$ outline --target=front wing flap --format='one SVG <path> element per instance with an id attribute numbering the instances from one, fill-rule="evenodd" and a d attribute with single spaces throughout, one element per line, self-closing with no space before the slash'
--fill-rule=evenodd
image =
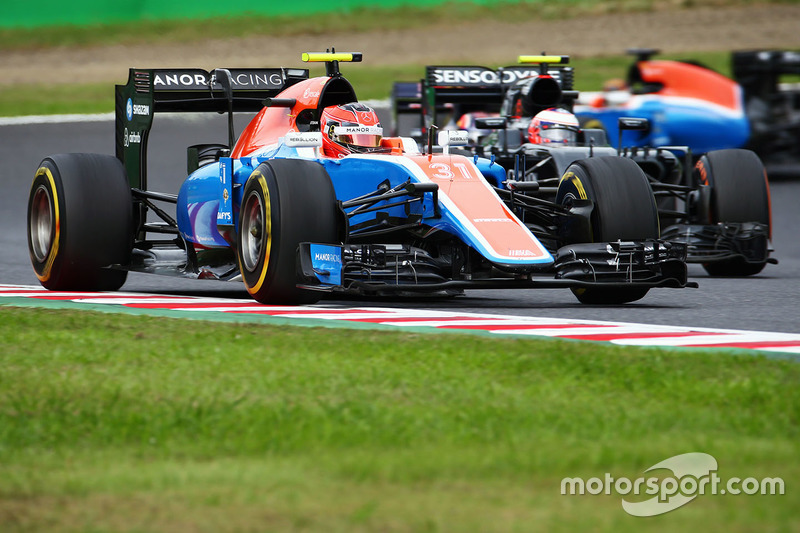
<path id="1" fill-rule="evenodd" d="M 770 258 L 769 229 L 766 224 L 758 223 L 733 223 L 728 222 L 711 225 L 687 224 L 678 224 L 665 229 L 661 238 L 685 245 L 687 249 L 687 263 L 709 263 L 741 259 L 748 263 L 777 263 L 776 259 Z"/>
<path id="2" fill-rule="evenodd" d="M 584 243 L 565 246 L 559 249 L 556 255 L 555 267 L 557 279 L 573 280 L 596 284 L 625 282 L 630 283 L 659 283 L 670 282 L 678 286 L 687 285 L 687 245 L 661 240 L 649 240 L 647 241 L 621 241 L 606 243 Z"/>

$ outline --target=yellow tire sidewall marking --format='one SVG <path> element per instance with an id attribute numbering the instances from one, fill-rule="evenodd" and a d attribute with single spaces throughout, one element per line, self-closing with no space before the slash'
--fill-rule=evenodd
<path id="1" fill-rule="evenodd" d="M 50 279 L 52 271 L 52 267 L 58 252 L 60 241 L 60 212 L 56 187 L 52 173 L 48 167 L 40 167 L 37 171 L 35 179 L 42 175 L 46 176 L 50 187 L 54 216 L 54 234 L 52 243 L 41 274 L 34 270 L 37 277 L 41 282 L 46 282 Z"/>
<path id="2" fill-rule="evenodd" d="M 258 281 L 252 287 L 248 287 L 248 290 L 251 294 L 256 293 L 260 290 L 265 280 L 268 268 L 271 250 L 271 205 L 270 196 L 266 180 L 262 173 L 257 170 L 252 174 L 251 179 L 256 178 L 263 194 L 264 204 L 264 222 L 266 237 L 264 256 L 264 261 Z M 240 270 L 242 270 L 242 266 L 240 263 Z"/>
<path id="3" fill-rule="evenodd" d="M 587 194 L 583 185 L 579 178 L 572 172 L 566 172 L 562 177 L 560 181 L 571 181 L 575 187 L 581 200 L 587 200 Z"/>

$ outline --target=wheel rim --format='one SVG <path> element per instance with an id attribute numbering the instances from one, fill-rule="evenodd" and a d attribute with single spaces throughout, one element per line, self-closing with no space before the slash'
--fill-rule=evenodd
<path id="1" fill-rule="evenodd" d="M 250 272 L 255 271 L 259 261 L 266 236 L 264 217 L 264 211 L 261 198 L 254 190 L 247 198 L 244 205 L 241 232 L 242 236 L 241 243 L 241 251 L 244 267 Z"/>
<path id="2" fill-rule="evenodd" d="M 48 255 L 52 244 L 53 227 L 52 204 L 49 190 L 44 185 L 40 185 L 35 192 L 31 205 L 30 227 L 29 230 L 33 255 L 38 262 L 44 262 Z"/>

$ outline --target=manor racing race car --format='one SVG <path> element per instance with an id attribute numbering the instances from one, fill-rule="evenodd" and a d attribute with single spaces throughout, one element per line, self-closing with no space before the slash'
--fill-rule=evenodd
<path id="1" fill-rule="evenodd" d="M 46 157 L 36 172 L 29 197 L 28 238 L 32 265 L 42 285 L 51 290 L 117 290 L 131 270 L 201 279 L 242 280 L 252 297 L 261 302 L 298 304 L 317 301 L 324 293 L 389 294 L 455 294 L 470 288 L 568 288 L 587 303 L 624 303 L 642 298 L 651 288 L 697 286 L 686 279 L 686 245 L 659 239 L 655 201 L 644 173 L 626 157 L 595 157 L 574 163 L 565 187 L 583 180 L 603 193 L 587 199 L 543 203 L 528 195 L 532 186 L 507 179 L 506 169 L 491 159 L 454 154 L 450 147 L 468 141 L 462 132 L 441 132 L 437 137 L 431 127 L 423 152 L 411 138 L 385 137 L 372 109 L 358 102 L 353 86 L 339 73 L 339 61 L 361 61 L 361 53 L 303 53 L 304 61 L 325 61 L 327 75 L 310 79 L 307 69 L 217 69 L 211 72 L 193 69 L 131 69 L 127 84 L 116 86 L 116 157 L 96 154 L 65 154 Z M 155 114 L 187 111 L 228 113 L 228 143 L 188 146 L 189 174 L 176 195 L 148 188 L 147 143 Z M 238 140 L 234 132 L 234 112 L 257 112 Z M 522 210 L 532 223 L 525 223 L 517 216 Z"/>
<path id="2" fill-rule="evenodd" d="M 445 128 L 469 128 L 469 153 L 492 158 L 508 170 L 507 179 L 517 191 L 510 206 L 535 234 L 542 236 L 540 214 L 544 207 L 569 205 L 573 214 L 583 209 L 579 204 L 587 200 L 593 202 L 585 211 L 590 222 L 572 238 L 579 241 L 604 240 L 608 232 L 604 224 L 614 219 L 602 212 L 613 203 L 615 212 L 638 210 L 645 204 L 624 199 L 634 185 L 624 185 L 614 171 L 585 171 L 595 157 L 619 157 L 640 168 L 657 201 L 653 226 L 647 235 L 687 245 L 687 262 L 702 264 L 709 275 L 742 276 L 758 274 L 767 264 L 778 262 L 771 256 L 771 218 L 768 180 L 762 163 L 754 152 L 741 149 L 723 149 L 696 155 L 688 146 L 635 147 L 623 148 L 623 139 L 648 139 L 652 134 L 651 120 L 615 115 L 616 149 L 608 144 L 607 129 L 580 128 L 578 119 L 569 113 L 580 94 L 572 89 L 573 73 L 567 56 L 520 56 L 518 65 L 495 70 L 476 66 L 426 66 L 426 77 L 419 84 L 397 83 L 394 90 L 394 114 L 407 118 L 401 124 L 417 123 L 415 133 L 435 124 Z M 545 142 L 531 137 L 531 126 L 543 116 L 557 111 L 571 117 L 574 137 L 567 142 Z M 633 229 L 615 228 L 611 233 L 617 238 L 627 238 Z M 631 227 L 641 228 L 649 214 Z M 576 228 L 574 220 L 567 226 Z"/>
<path id="3" fill-rule="evenodd" d="M 733 51 L 731 58 L 732 80 L 696 62 L 653 59 L 656 49 L 631 49 L 627 52 L 637 57 L 624 79 L 608 80 L 603 92 L 581 93 L 574 112 L 587 127 L 602 128 L 608 132 L 612 145 L 618 140 L 618 118 L 630 116 L 649 118 L 652 127 L 646 135 L 625 138 L 628 146 L 686 145 L 696 153 L 731 148 L 745 148 L 754 151 L 765 164 L 771 176 L 800 177 L 800 85 L 796 81 L 800 68 L 800 52 L 784 50 Z"/>

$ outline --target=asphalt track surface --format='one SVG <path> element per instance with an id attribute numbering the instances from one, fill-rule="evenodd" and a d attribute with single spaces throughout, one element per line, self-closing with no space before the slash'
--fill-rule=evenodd
<path id="1" fill-rule="evenodd" d="M 800 333 L 800 208 L 800 181 L 772 181 L 771 186 L 774 256 L 781 262 L 777 265 L 768 265 L 761 274 L 748 278 L 710 278 L 700 266 L 690 265 L 690 277 L 701 286 L 697 289 L 653 289 L 639 302 L 617 306 L 587 306 L 579 304 L 569 290 L 472 290 L 462 296 L 444 299 L 373 299 L 325 300 L 326 304 L 404 308 L 637 323 Z M 35 169 L 44 157 L 51 154 L 73 152 L 114 153 L 113 120 L 107 118 L 89 121 L 15 124 L 0 120 L 0 210 L 0 284 L 38 285 L 30 265 L 25 232 L 28 193 Z M 198 143 L 225 142 L 227 133 L 224 116 L 156 116 L 150 139 L 149 184 L 152 190 L 176 193 L 186 173 L 185 146 Z M 246 298 L 247 294 L 240 283 L 195 280 L 131 273 L 123 291 L 216 297 Z M 248 117 L 237 117 L 237 131 L 241 131 Z"/>

